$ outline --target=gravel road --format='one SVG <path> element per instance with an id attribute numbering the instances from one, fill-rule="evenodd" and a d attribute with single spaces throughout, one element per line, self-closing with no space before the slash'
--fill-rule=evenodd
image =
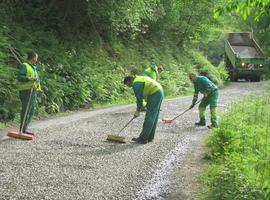
<path id="1" fill-rule="evenodd" d="M 44 199 L 57 200 L 89 200 L 94 199 L 111 200 L 122 199 L 126 200 L 137 199 L 195 199 L 193 191 L 198 185 L 196 178 L 203 166 L 202 157 L 204 150 L 204 139 L 210 132 L 205 127 L 201 128 L 192 126 L 198 118 L 198 109 L 196 108 L 187 113 L 172 124 L 163 124 L 160 120 L 164 117 L 173 117 L 186 109 L 190 104 L 192 97 L 183 97 L 164 101 L 156 134 L 155 140 L 145 145 L 136 144 L 130 141 L 124 144 L 112 143 L 105 140 L 107 134 L 116 134 L 132 116 L 136 105 L 120 106 L 101 110 L 80 112 L 66 116 L 45 120 L 38 121 L 32 124 L 32 130 L 38 134 L 34 141 L 22 141 L 7 137 L 1 132 L 0 147 L 0 199 L 25 200 L 31 199 L 40 200 Z M 262 93 L 262 88 L 269 88 L 269 82 L 251 83 L 240 82 L 232 84 L 221 91 L 219 109 L 223 111 L 234 101 L 253 92 Z M 138 136 L 143 124 L 144 113 L 139 118 L 135 119 L 123 133 L 127 135 L 129 139 Z"/>

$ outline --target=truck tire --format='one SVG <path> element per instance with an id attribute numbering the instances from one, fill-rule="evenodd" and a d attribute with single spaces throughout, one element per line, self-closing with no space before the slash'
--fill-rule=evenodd
<path id="1" fill-rule="evenodd" d="M 258 76 L 249 77 L 249 80 L 252 82 L 259 82 L 261 78 L 261 76 L 260 75 L 256 75 Z"/>
<path id="2" fill-rule="evenodd" d="M 232 72 L 230 72 L 229 77 L 230 77 L 230 81 L 233 82 L 237 82 L 238 78 L 236 74 Z"/>

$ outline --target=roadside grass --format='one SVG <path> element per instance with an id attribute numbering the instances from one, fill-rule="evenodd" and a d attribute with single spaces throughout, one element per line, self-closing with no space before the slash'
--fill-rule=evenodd
<path id="1" fill-rule="evenodd" d="M 229 200 L 235 199 L 248 200 L 263 200 L 270 199 L 270 94 L 265 94 L 260 96 L 251 96 L 231 106 L 230 110 L 222 118 L 219 128 L 215 129 L 212 134 L 208 139 L 207 143 L 210 150 L 208 156 L 210 161 L 210 165 L 201 177 L 203 188 L 201 199 L 220 200 L 220 199 Z"/>

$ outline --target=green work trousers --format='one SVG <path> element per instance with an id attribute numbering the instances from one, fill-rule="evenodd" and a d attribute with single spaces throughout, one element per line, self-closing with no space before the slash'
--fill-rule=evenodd
<path id="1" fill-rule="evenodd" d="M 214 90 L 216 91 L 212 91 L 209 96 L 203 99 L 199 105 L 199 113 L 200 121 L 201 123 L 205 123 L 205 114 L 206 108 L 209 104 L 210 105 L 211 121 L 212 126 L 217 126 L 217 103 L 219 95 L 219 94 L 218 90 Z"/>
<path id="2" fill-rule="evenodd" d="M 35 108 L 37 103 L 37 94 L 35 90 L 33 89 L 31 97 L 30 98 L 31 90 L 28 90 L 20 91 L 19 94 L 22 106 L 22 108 L 20 116 L 21 120 L 20 121 L 20 131 L 24 132 L 27 130 L 28 126 L 31 121 L 32 117 L 33 117 Z M 27 114 L 26 112 L 28 101 L 29 103 Z M 24 120 L 24 124 L 23 122 Z"/>
<path id="3" fill-rule="evenodd" d="M 149 96 L 148 95 L 146 108 L 147 108 L 144 122 L 143 127 L 143 129 L 140 135 L 140 138 L 144 140 L 152 141 L 154 139 L 155 133 L 156 128 L 159 116 L 160 109 L 162 101 L 164 97 L 164 95 L 163 90 L 159 90 L 153 94 Z"/>

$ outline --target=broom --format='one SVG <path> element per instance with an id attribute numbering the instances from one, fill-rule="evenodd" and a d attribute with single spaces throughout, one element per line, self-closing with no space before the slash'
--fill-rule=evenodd
<path id="1" fill-rule="evenodd" d="M 121 136 L 120 134 L 132 121 L 136 118 L 134 117 L 128 121 L 123 128 L 119 131 L 117 135 L 111 135 L 113 134 L 107 135 L 107 140 L 110 141 L 124 143 L 126 142 L 126 138 L 125 136 Z"/>
<path id="2" fill-rule="evenodd" d="M 25 112 L 23 117 L 22 126 L 19 130 L 19 132 L 13 131 L 8 131 L 7 136 L 19 139 L 27 140 L 31 140 L 33 139 L 33 135 L 22 133 L 22 129 L 24 126 L 29 109 L 29 105 L 31 100 L 34 86 L 33 86 L 30 93 L 29 98 Z M 14 56 L 20 64 L 22 63 L 15 53 L 14 51 L 15 51 L 14 49 L 10 47 L 9 49 Z"/>

